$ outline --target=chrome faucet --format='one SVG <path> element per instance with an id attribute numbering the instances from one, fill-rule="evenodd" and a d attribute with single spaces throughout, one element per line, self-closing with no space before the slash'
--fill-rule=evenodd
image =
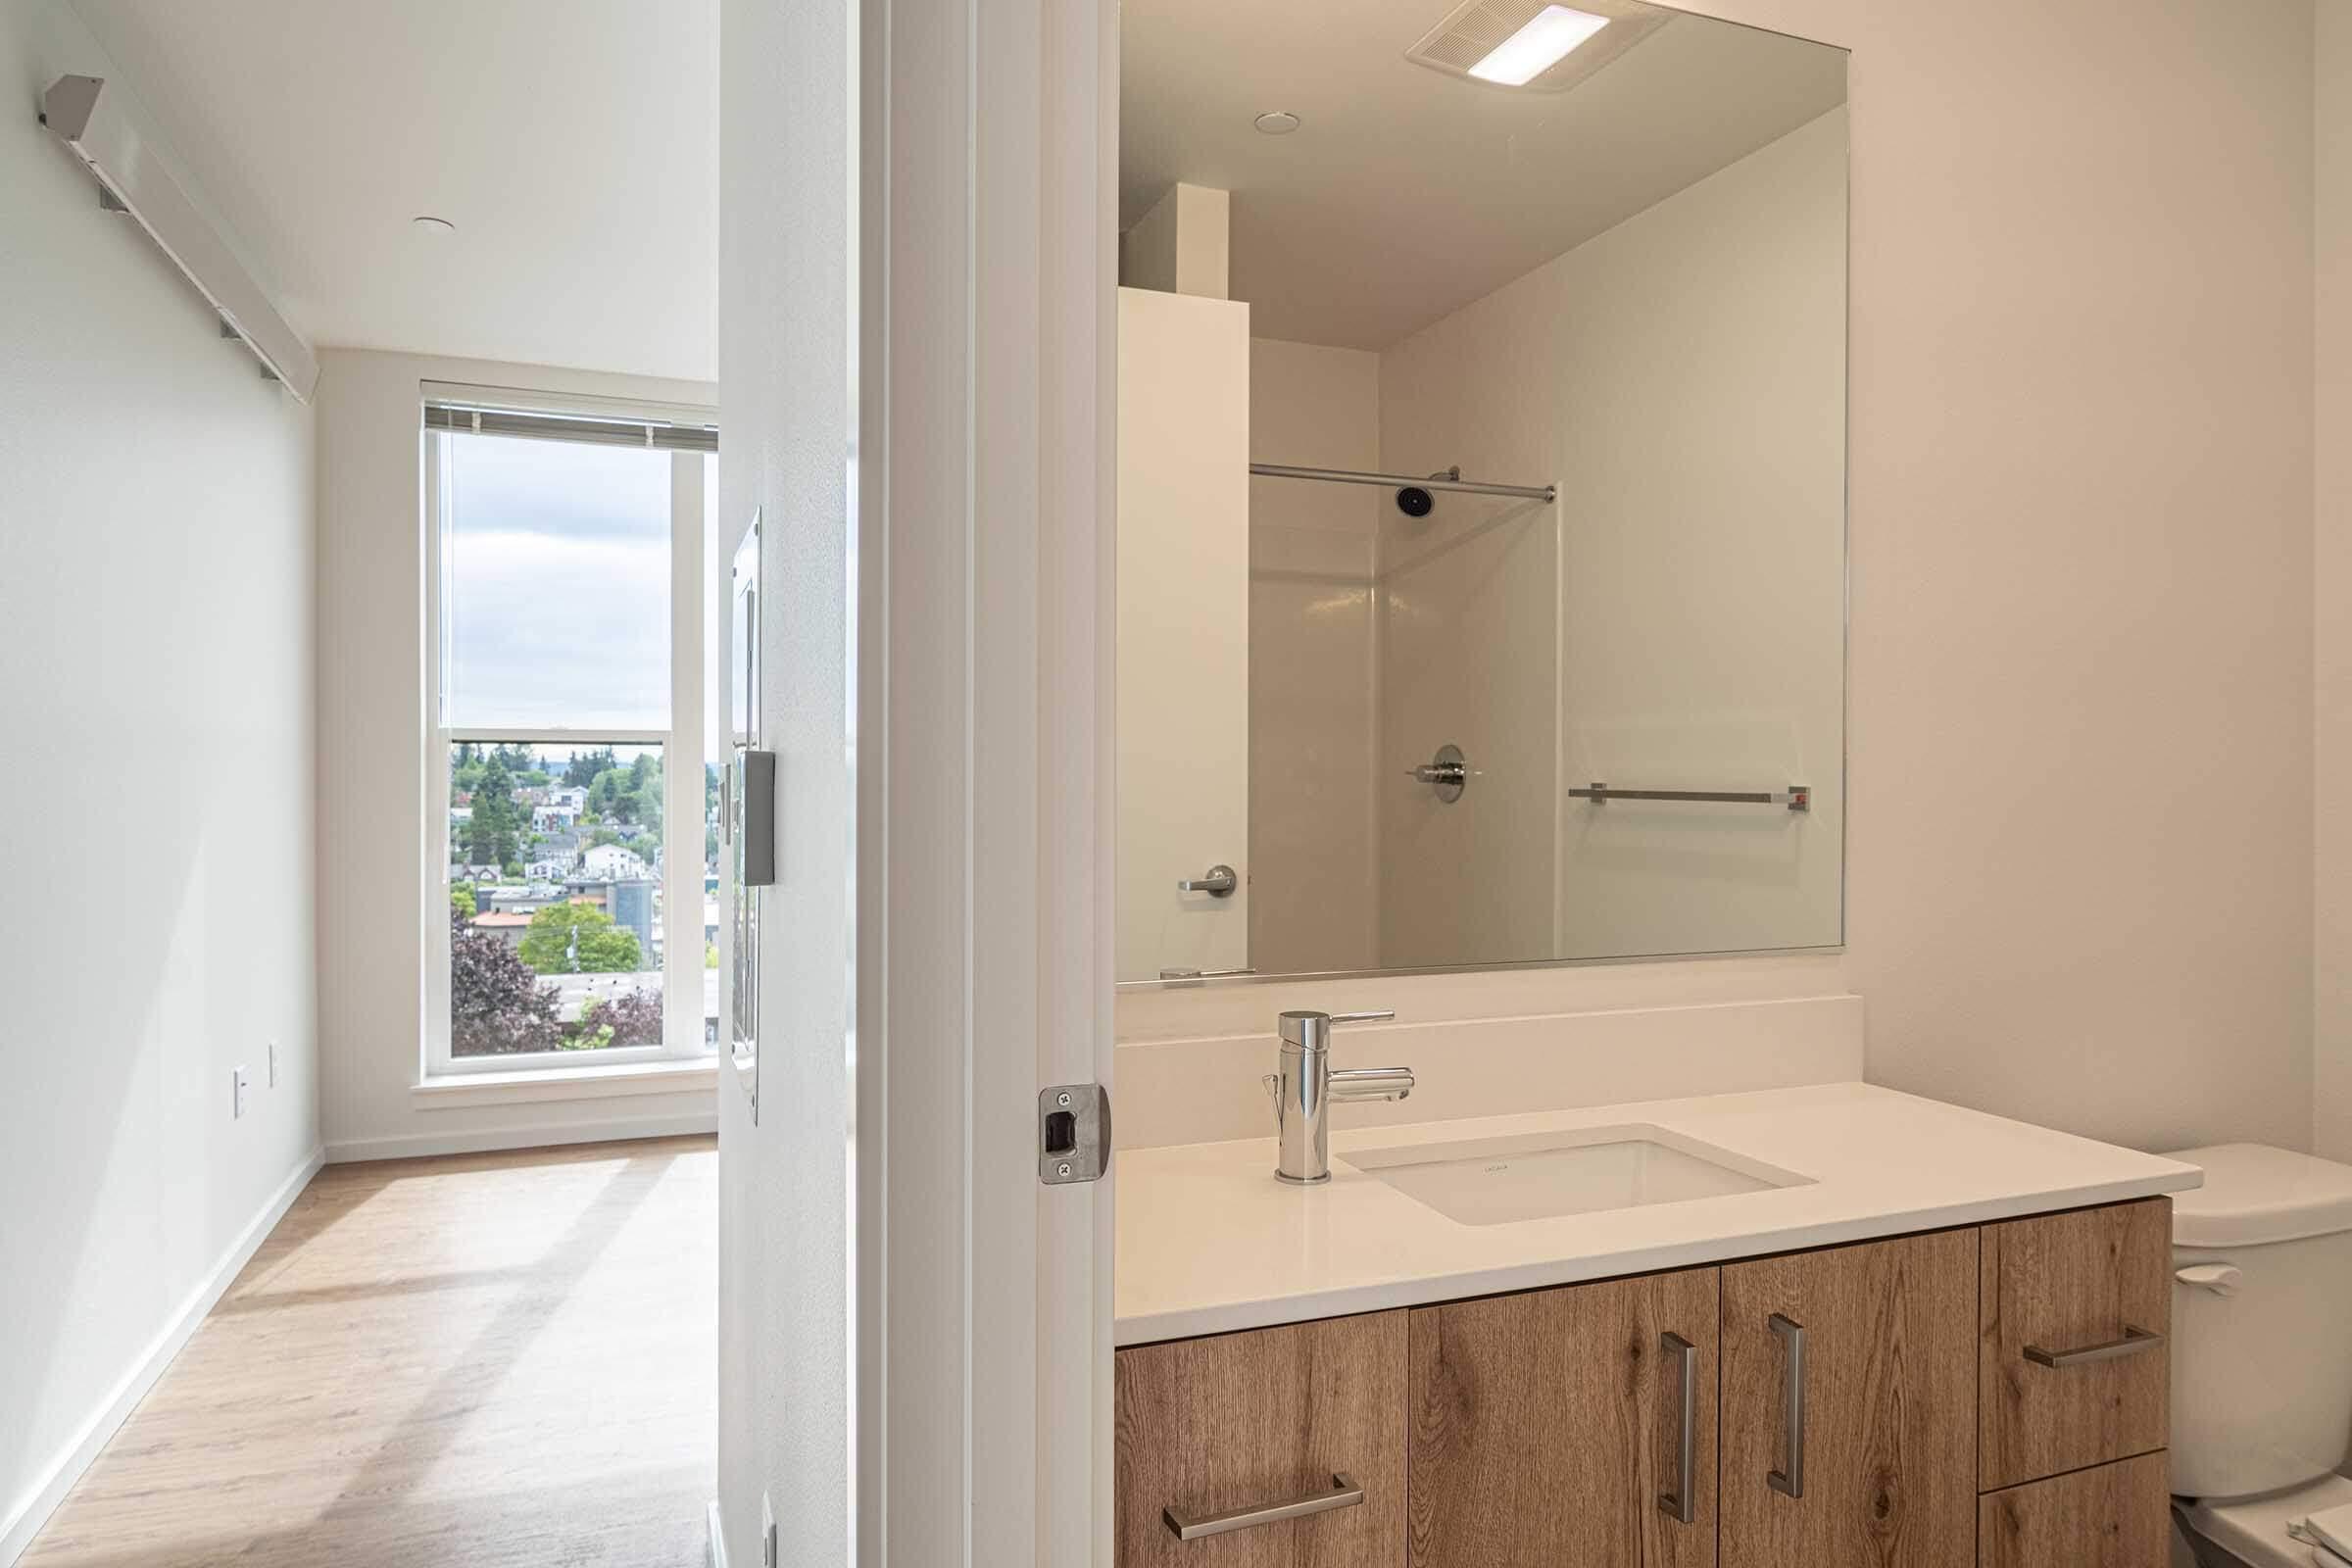
<path id="1" fill-rule="evenodd" d="M 1276 1174 L 1280 1180 L 1299 1184 L 1319 1183 L 1330 1179 L 1327 1115 L 1330 1102 L 1352 1101 L 1403 1101 L 1412 1090 L 1415 1076 L 1408 1067 L 1332 1070 L 1329 1054 L 1330 1029 L 1335 1024 L 1394 1019 L 1394 1010 L 1331 1014 L 1310 1009 L 1280 1013 L 1279 1072 L 1262 1079 L 1274 1101 L 1279 1153 Z"/>

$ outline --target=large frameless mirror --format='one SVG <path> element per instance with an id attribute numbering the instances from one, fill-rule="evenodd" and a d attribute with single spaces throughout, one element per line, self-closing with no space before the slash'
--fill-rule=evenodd
<path id="1" fill-rule="evenodd" d="M 1122 983 L 1568 961 L 1837 946 L 1842 926 L 1847 58 L 1840 49 L 1631 1 L 1129 0 L 1123 5 L 1118 329 L 1118 978 Z"/>

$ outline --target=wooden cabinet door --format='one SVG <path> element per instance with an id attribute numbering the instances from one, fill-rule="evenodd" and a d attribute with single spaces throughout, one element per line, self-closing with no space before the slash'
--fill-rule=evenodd
<path id="1" fill-rule="evenodd" d="M 1980 1500 L 1980 1568 L 2163 1568 L 2170 1560 L 2172 1533 L 2166 1453 L 2152 1453 L 1987 1494 Z"/>
<path id="2" fill-rule="evenodd" d="M 2170 1318 L 2173 1294 L 2170 1199 L 2158 1199 L 1988 1225 L 1982 1230 L 1980 1417 L 1980 1488 L 1987 1492 L 2165 1447 L 2169 1426 Z"/>
<path id="3" fill-rule="evenodd" d="M 1409 1536 L 1411 1568 L 1711 1568 L 1715 1561 L 1718 1270 L 1707 1268 L 1415 1309 L 1409 1327 Z M 1686 1389 L 1690 1452 L 1685 1469 Z"/>
<path id="4" fill-rule="evenodd" d="M 1403 1568 L 1406 1462 L 1403 1425 L 1406 1314 L 1391 1311 L 1123 1349 L 1115 1358 L 1115 1535 L 1117 1568 Z M 1362 1498 L 1349 1505 L 1181 1541 L 1165 1519 L 1171 1511 L 1184 1520 L 1333 1497 L 1336 1476 L 1346 1475 Z"/>
<path id="5" fill-rule="evenodd" d="M 1971 1568 L 1976 1555 L 1976 1320 L 1979 1240 L 1976 1230 L 1962 1230 L 1744 1262 L 1723 1268 L 1720 1544 L 1722 1568 Z"/>

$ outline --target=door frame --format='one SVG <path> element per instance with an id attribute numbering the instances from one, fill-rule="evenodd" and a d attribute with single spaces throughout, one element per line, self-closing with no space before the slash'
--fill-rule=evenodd
<path id="1" fill-rule="evenodd" d="M 856 1551 L 859 1564 L 1110 1565 L 1113 1181 L 1047 1187 L 1039 1181 L 1037 1099 L 1045 1085 L 1112 1081 L 1112 721 L 1117 41 L 1115 0 L 967 0 L 956 8 L 860 0 L 858 85 L 856 732 Z"/>

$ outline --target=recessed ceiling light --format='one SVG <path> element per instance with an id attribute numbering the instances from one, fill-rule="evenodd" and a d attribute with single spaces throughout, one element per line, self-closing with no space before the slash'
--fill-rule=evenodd
<path id="1" fill-rule="evenodd" d="M 1269 135 L 1286 135 L 1298 129 L 1301 122 L 1298 116 L 1290 112 L 1276 111 L 1257 115 L 1253 122 L 1256 130 Z"/>
<path id="2" fill-rule="evenodd" d="M 1471 76 L 1502 85 L 1521 86 L 1541 74 L 1607 25 L 1610 19 L 1551 3 L 1468 70 Z"/>
<path id="3" fill-rule="evenodd" d="M 418 215 L 412 219 L 413 228 L 429 233 L 440 234 L 454 232 L 455 224 L 446 219 L 428 215 Z"/>

